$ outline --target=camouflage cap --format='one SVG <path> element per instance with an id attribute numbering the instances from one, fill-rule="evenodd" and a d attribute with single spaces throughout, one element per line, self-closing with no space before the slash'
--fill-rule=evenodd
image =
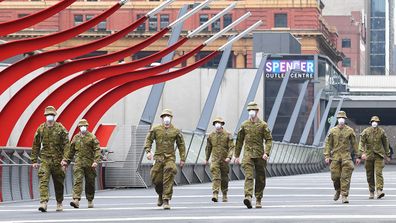
<path id="1" fill-rule="evenodd" d="M 89 124 L 87 120 L 85 119 L 81 119 L 78 124 L 78 127 L 83 126 L 88 126 Z"/>
<path id="2" fill-rule="evenodd" d="M 378 116 L 372 116 L 370 122 L 370 123 L 373 122 L 380 122 L 380 120 Z"/>
<path id="3" fill-rule="evenodd" d="M 213 120 L 212 124 L 215 125 L 216 122 L 218 122 L 222 124 L 223 125 L 225 125 L 225 120 L 224 122 L 223 118 L 219 117 L 217 117 Z"/>
<path id="4" fill-rule="evenodd" d="M 247 108 L 248 112 L 250 110 L 259 110 L 259 107 L 256 102 L 252 101 L 253 102 L 249 102 Z"/>
<path id="5" fill-rule="evenodd" d="M 173 114 L 171 110 L 169 109 L 164 109 L 161 114 L 160 116 L 161 118 L 166 115 L 172 117 L 173 117 Z"/>
<path id="6" fill-rule="evenodd" d="M 339 111 L 337 114 L 337 118 L 343 118 L 347 119 L 346 112 L 344 111 Z"/>
<path id="7" fill-rule="evenodd" d="M 45 109 L 44 115 L 46 116 L 49 115 L 53 115 L 55 116 L 57 114 L 56 109 L 52 106 L 47 106 Z"/>

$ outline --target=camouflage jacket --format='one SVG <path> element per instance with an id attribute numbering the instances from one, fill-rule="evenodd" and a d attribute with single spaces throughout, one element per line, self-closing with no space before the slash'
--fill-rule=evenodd
<path id="1" fill-rule="evenodd" d="M 53 126 L 49 127 L 46 123 L 41 124 L 38 128 L 35 134 L 32 149 L 31 159 L 32 163 L 37 163 L 39 156 L 43 162 L 48 161 L 52 161 L 59 162 L 62 160 L 64 152 L 69 146 L 68 132 L 61 123 L 55 122 Z"/>
<path id="2" fill-rule="evenodd" d="M 208 136 L 207 140 L 207 144 L 205 152 L 206 152 L 206 160 L 208 161 L 210 157 L 211 155 L 212 157 L 211 161 L 214 162 L 223 161 L 227 158 L 231 158 L 233 154 L 234 146 L 232 135 L 225 130 L 224 130 L 220 132 L 214 131 Z"/>
<path id="3" fill-rule="evenodd" d="M 172 125 L 168 128 L 163 125 L 157 125 L 151 129 L 146 138 L 146 142 L 144 148 L 147 153 L 151 152 L 151 148 L 154 141 L 156 142 L 156 147 L 154 155 L 154 159 L 157 161 L 162 161 L 165 159 L 170 159 L 174 161 L 176 160 L 175 151 L 175 141 L 179 151 L 181 161 L 185 161 L 186 157 L 185 144 L 183 136 L 180 130 L 176 128 Z"/>
<path id="4" fill-rule="evenodd" d="M 376 127 L 377 128 L 371 127 L 367 127 L 360 135 L 359 152 L 359 156 L 361 156 L 363 152 L 364 153 L 365 153 L 368 159 L 373 158 L 375 154 L 377 154 L 381 156 L 381 157 L 390 156 L 389 142 L 385 132 L 382 128 Z"/>
<path id="5" fill-rule="evenodd" d="M 355 133 L 353 129 L 346 125 L 342 129 L 338 126 L 334 127 L 330 130 L 329 134 L 326 139 L 325 142 L 324 154 L 325 158 L 330 158 L 333 160 L 349 160 L 353 157 L 351 157 L 350 147 L 352 147 L 356 156 L 358 155 L 358 146 Z"/>
<path id="6" fill-rule="evenodd" d="M 271 132 L 268 127 L 267 123 L 259 119 L 255 122 L 247 120 L 242 124 L 237 136 L 235 152 L 235 157 L 239 158 L 242 148 L 244 143 L 244 157 L 255 158 L 260 158 L 265 154 L 270 155 L 272 144 L 272 137 Z M 265 150 L 264 147 L 264 139 L 265 141 Z"/>
<path id="7" fill-rule="evenodd" d="M 101 153 L 100 149 L 99 142 L 94 134 L 88 132 L 84 135 L 79 133 L 73 137 L 69 148 L 65 153 L 64 159 L 70 162 L 75 157 L 75 165 L 83 167 L 92 166 L 93 162 L 97 163 L 100 161 Z"/>

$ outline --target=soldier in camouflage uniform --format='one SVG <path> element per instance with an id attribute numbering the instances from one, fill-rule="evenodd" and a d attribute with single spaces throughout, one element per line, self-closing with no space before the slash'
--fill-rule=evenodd
<path id="1" fill-rule="evenodd" d="M 385 165 L 384 158 L 388 161 L 390 160 L 390 155 L 389 142 L 385 132 L 382 128 L 378 127 L 380 120 L 378 116 L 373 116 L 370 121 L 372 126 L 367 128 L 362 132 L 360 136 L 359 151 L 359 155 L 365 161 L 365 165 L 367 180 L 369 187 L 369 199 L 374 199 L 374 194 L 375 188 L 377 191 L 377 198 L 379 199 L 385 196 L 383 189 L 383 176 L 382 172 Z M 375 177 L 373 176 L 375 171 Z"/>
<path id="2" fill-rule="evenodd" d="M 245 174 L 245 198 L 243 202 L 249 209 L 252 208 L 252 202 L 254 175 L 254 171 L 256 172 L 255 179 L 256 208 L 262 208 L 261 201 L 266 182 L 266 169 L 267 161 L 269 157 L 272 145 L 272 137 L 270 129 L 268 127 L 267 123 L 259 119 L 257 115 L 259 110 L 258 104 L 254 102 L 250 102 L 247 107 L 249 114 L 249 120 L 247 120 L 242 124 L 237 136 L 235 154 L 235 161 L 237 165 L 241 162 L 239 158 L 244 143 L 244 151 L 242 164 Z M 265 142 L 265 148 L 264 145 L 264 140 Z"/>
<path id="3" fill-rule="evenodd" d="M 172 199 L 174 178 L 177 172 L 175 160 L 176 160 L 174 144 L 176 143 L 179 150 L 180 158 L 180 167 L 182 168 L 185 162 L 186 157 L 185 150 L 185 144 L 183 136 L 180 130 L 174 127 L 171 123 L 173 116 L 172 111 L 168 109 L 164 109 L 160 116 L 162 120 L 162 124 L 156 126 L 151 129 L 146 138 L 146 142 L 144 148 L 147 154 L 147 159 L 152 161 L 153 157 L 151 152 L 151 148 L 154 141 L 156 141 L 156 149 L 154 155 L 154 163 L 150 173 L 152 182 L 155 186 L 155 189 L 158 195 L 158 199 L 157 206 L 163 206 L 164 209 L 170 209 L 169 201 Z"/>
<path id="4" fill-rule="evenodd" d="M 39 210 L 42 212 L 47 212 L 47 203 L 49 199 L 49 188 L 48 188 L 50 177 L 51 175 L 52 177 L 54 185 L 57 204 L 56 211 L 63 211 L 63 205 L 62 207 L 64 188 L 64 183 L 65 173 L 61 166 L 61 162 L 64 152 L 69 145 L 68 133 L 61 123 L 55 122 L 56 110 L 53 106 L 47 106 L 44 113 L 47 121 L 39 126 L 35 134 L 32 149 L 31 159 L 34 168 L 38 168 L 40 166 L 38 173 L 39 178 L 40 202 Z M 41 163 L 39 166 L 38 161 L 40 157 Z"/>
<path id="5" fill-rule="evenodd" d="M 69 149 L 65 152 L 64 160 L 63 158 L 62 163 L 63 166 L 67 166 L 74 157 L 75 161 L 73 172 L 74 185 L 73 186 L 73 201 L 69 204 L 75 208 L 79 208 L 79 202 L 81 198 L 83 183 L 83 178 L 85 178 L 85 191 L 86 197 L 88 201 L 88 208 L 94 208 L 93 201 L 95 192 L 95 188 L 96 168 L 101 157 L 100 150 L 99 142 L 94 134 L 93 134 L 87 130 L 89 124 L 88 124 L 87 120 L 83 119 L 79 122 L 78 126 L 81 132 L 74 136 L 71 142 Z"/>
<path id="6" fill-rule="evenodd" d="M 217 203 L 220 186 L 223 195 L 222 202 L 228 202 L 227 194 L 228 190 L 229 174 L 229 163 L 232 157 L 233 153 L 234 145 L 232 135 L 223 128 L 225 121 L 220 117 L 214 118 L 213 125 L 217 129 L 210 134 L 207 139 L 206 153 L 206 157 L 205 164 L 207 164 L 211 156 L 211 163 L 210 168 L 212 176 L 213 186 L 212 185 L 213 194 L 212 201 Z"/>
<path id="7" fill-rule="evenodd" d="M 355 157 L 358 153 L 358 146 L 354 130 L 352 128 L 345 124 L 347 117 L 345 111 L 339 111 L 337 115 L 338 125 L 334 127 L 330 130 L 325 142 L 325 147 L 324 152 L 325 160 L 326 164 L 330 164 L 331 178 L 336 192 L 333 199 L 336 201 L 338 200 L 341 194 L 343 203 L 349 203 L 348 198 L 352 173 L 354 169 L 354 163 L 353 165 L 350 149 L 351 146 L 354 151 Z M 360 159 L 356 157 L 356 164 L 359 165 Z"/>

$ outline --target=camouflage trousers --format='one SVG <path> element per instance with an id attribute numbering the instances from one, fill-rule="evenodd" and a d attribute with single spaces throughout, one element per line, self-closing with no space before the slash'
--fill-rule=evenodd
<path id="1" fill-rule="evenodd" d="M 220 188 L 223 194 L 227 193 L 228 189 L 229 177 L 229 164 L 222 160 L 220 161 L 212 162 L 210 168 L 211 173 L 212 177 L 212 187 L 213 193 L 219 193 Z"/>
<path id="2" fill-rule="evenodd" d="M 175 161 L 171 160 L 166 160 L 166 159 L 162 161 L 156 160 L 150 172 L 152 182 L 155 186 L 155 189 L 158 195 L 163 197 L 162 198 L 164 199 L 171 200 L 173 192 L 173 185 L 175 176 L 177 172 Z"/>
<path id="3" fill-rule="evenodd" d="M 80 201 L 83 188 L 83 181 L 85 177 L 85 194 L 88 201 L 92 201 L 94 198 L 95 191 L 95 187 L 96 169 L 89 166 L 84 167 L 78 166 L 74 166 L 73 173 L 74 184 L 73 187 L 73 199 L 78 199 Z"/>
<path id="4" fill-rule="evenodd" d="M 261 158 L 244 158 L 242 164 L 242 168 L 244 169 L 245 175 L 245 180 L 244 189 L 245 197 L 250 196 L 248 197 L 252 197 L 253 193 L 253 186 L 254 184 L 254 189 L 255 197 L 259 199 L 263 198 L 263 191 L 265 187 L 266 183 L 266 165 L 267 165 L 266 161 Z M 254 182 L 254 176 L 255 178 L 255 185 Z M 255 171 L 255 176 L 254 174 Z"/>
<path id="5" fill-rule="evenodd" d="M 384 160 L 384 158 L 376 154 L 374 158 L 372 159 L 368 159 L 365 161 L 365 165 L 367 180 L 369 187 L 369 191 L 374 193 L 375 189 L 379 190 L 383 190 L 384 181 L 383 176 L 383 169 L 385 165 Z"/>
<path id="6" fill-rule="evenodd" d="M 39 180 L 40 202 L 48 202 L 49 198 L 49 186 L 50 176 L 52 176 L 55 192 L 55 194 L 57 202 L 61 202 L 63 201 L 64 189 L 64 185 L 65 173 L 62 168 L 62 167 L 59 160 L 59 162 L 55 160 L 48 160 L 42 159 L 42 162 L 39 169 L 38 174 Z"/>
<path id="7" fill-rule="evenodd" d="M 350 185 L 351 181 L 352 173 L 354 169 L 354 165 L 352 161 L 353 160 L 343 160 L 341 161 L 333 160 L 330 165 L 331 177 L 331 178 L 333 182 L 334 188 L 336 191 L 340 191 L 341 195 L 346 196 L 350 195 L 349 194 Z"/>

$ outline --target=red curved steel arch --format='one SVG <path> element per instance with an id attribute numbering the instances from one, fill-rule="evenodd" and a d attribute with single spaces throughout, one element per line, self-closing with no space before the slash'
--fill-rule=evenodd
<path id="1" fill-rule="evenodd" d="M 45 72 L 28 83 L 9 100 L 0 113 L 0 123 L 4 122 L 2 129 L 2 138 L 0 138 L 0 145 L 6 143 L 6 139 L 10 136 L 13 128 L 24 111 L 37 96 L 46 89 L 58 81 L 76 72 L 89 68 L 110 63 L 131 54 L 133 54 L 146 47 L 160 38 L 167 33 L 169 29 L 164 29 L 142 42 L 136 45 L 112 54 L 76 60 L 59 66 Z"/>
<path id="2" fill-rule="evenodd" d="M 25 17 L 14 20 L 1 23 L 0 24 L 0 36 L 5 36 L 5 35 L 19 31 L 25 28 L 29 27 L 42 21 L 48 18 L 66 8 L 76 1 L 77 0 L 64 0 L 48 8 L 35 13 Z M 0 0 L 1 3 L 2 0 Z"/>
<path id="3" fill-rule="evenodd" d="M 149 77 L 141 80 L 129 82 L 115 88 L 108 92 L 95 102 L 89 109 L 85 114 L 84 117 L 89 121 L 90 125 L 89 129 L 91 130 L 95 127 L 102 117 L 114 104 L 127 95 L 131 93 L 136 90 L 146 86 L 163 82 L 179 77 L 201 66 L 216 56 L 220 51 L 215 51 L 210 54 L 204 58 L 189 66 L 175 71 L 160 75 Z M 75 135 L 77 132 L 77 128 L 74 133 Z"/>
<path id="4" fill-rule="evenodd" d="M 200 45 L 193 50 L 186 54 L 174 60 L 159 66 L 127 73 L 120 75 L 111 77 L 98 82 L 88 88 L 81 93 L 75 98 L 71 101 L 58 117 L 57 120 L 62 123 L 65 127 L 67 129 L 71 128 L 74 122 L 83 111 L 93 101 L 101 95 L 115 87 L 123 84 L 123 83 L 141 79 L 156 75 L 169 69 L 193 56 L 202 49 L 205 45 Z M 185 68 L 180 69 L 185 71 Z"/>
<path id="5" fill-rule="evenodd" d="M 54 50 L 31 56 L 12 65 L 0 72 L 0 94 L 2 93 L 18 80 L 27 74 L 39 68 L 49 64 L 61 61 L 91 52 L 95 50 L 108 45 L 124 36 L 135 29 L 145 21 L 147 20 L 147 17 L 142 17 L 136 21 L 132 24 L 120 31 L 114 34 L 110 35 L 106 37 L 92 42 L 78 46 L 62 49 Z"/>
<path id="6" fill-rule="evenodd" d="M 68 81 L 59 87 L 42 101 L 32 114 L 24 127 L 21 135 L 16 145 L 24 147 L 30 146 L 34 136 L 35 130 L 39 124 L 43 122 L 43 117 L 42 113 L 46 106 L 51 105 L 57 108 L 61 106 L 64 103 L 78 91 L 86 86 L 99 80 L 124 73 L 127 71 L 132 71 L 149 64 L 165 56 L 187 42 L 188 38 L 187 37 L 181 39 L 175 44 L 161 51 L 147 57 L 128 63 L 111 66 L 100 68 L 86 72 Z"/>
<path id="7" fill-rule="evenodd" d="M 118 3 L 109 9 L 88 21 L 77 26 L 70 28 L 66 30 L 43 36 L 29 39 L 18 40 L 6 43 L 0 45 L 0 61 L 22 53 L 30 52 L 35 50 L 44 48 L 69 39 L 83 32 L 96 25 L 100 22 L 108 17 L 116 11 L 123 5 Z"/>

